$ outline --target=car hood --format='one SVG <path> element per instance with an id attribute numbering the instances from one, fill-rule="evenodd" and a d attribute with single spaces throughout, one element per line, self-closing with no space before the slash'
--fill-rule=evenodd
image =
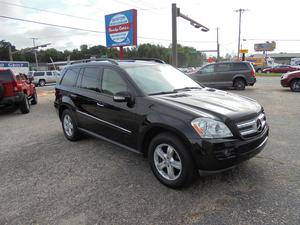
<path id="1" fill-rule="evenodd" d="M 185 110 L 193 112 L 200 115 L 207 114 L 203 116 L 214 115 L 212 116 L 230 117 L 231 119 L 235 119 L 259 113 L 262 108 L 256 101 L 247 97 L 242 96 L 215 89 L 209 88 L 204 88 L 199 90 L 182 92 L 174 94 L 155 96 L 155 98 L 161 101 L 166 101 L 179 107 Z"/>

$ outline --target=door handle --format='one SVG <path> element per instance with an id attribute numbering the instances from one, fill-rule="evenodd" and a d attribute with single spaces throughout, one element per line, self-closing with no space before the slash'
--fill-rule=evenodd
<path id="1" fill-rule="evenodd" d="M 104 107 L 104 104 L 101 102 L 97 102 L 97 106 L 102 107 Z"/>
<path id="2" fill-rule="evenodd" d="M 76 94 L 70 94 L 71 99 L 72 98 L 75 98 L 76 100 L 77 96 Z"/>

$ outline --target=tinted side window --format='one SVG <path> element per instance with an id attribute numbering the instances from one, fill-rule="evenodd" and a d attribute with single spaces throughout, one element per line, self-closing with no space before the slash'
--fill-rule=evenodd
<path id="1" fill-rule="evenodd" d="M 210 73 L 214 72 L 214 65 L 210 65 L 206 66 L 203 68 L 201 70 L 202 73 Z"/>
<path id="2" fill-rule="evenodd" d="M 232 66 L 232 70 L 236 71 L 245 70 L 249 70 L 248 66 L 246 65 L 248 64 L 242 63 L 233 63 Z"/>
<path id="3" fill-rule="evenodd" d="M 99 84 L 99 72 L 100 72 L 98 68 L 94 67 L 88 67 L 84 69 L 83 74 L 81 79 L 81 83 L 80 87 L 82 88 L 91 90 L 96 91 L 100 91 Z"/>
<path id="4" fill-rule="evenodd" d="M 34 72 L 34 76 L 44 76 L 45 73 L 43 72 Z"/>
<path id="5" fill-rule="evenodd" d="M 119 73 L 111 69 L 104 69 L 103 73 L 102 82 L 102 91 L 107 94 L 113 95 L 119 92 L 126 91 L 128 90 L 127 84 L 126 83 L 122 78 Z"/>
<path id="6" fill-rule="evenodd" d="M 226 64 L 219 64 L 215 65 L 215 71 L 218 72 L 225 72 L 230 71 L 230 64 L 228 63 Z"/>
<path id="7" fill-rule="evenodd" d="M 52 72 L 46 72 L 47 76 L 52 76 Z"/>
<path id="8" fill-rule="evenodd" d="M 66 71 L 64 76 L 61 82 L 62 85 L 68 86 L 73 87 L 76 81 L 77 75 L 79 71 L 79 69 L 77 68 L 71 68 Z"/>

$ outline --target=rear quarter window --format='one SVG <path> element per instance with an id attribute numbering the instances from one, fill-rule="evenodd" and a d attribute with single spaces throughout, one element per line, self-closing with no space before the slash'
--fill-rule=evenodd
<path id="1" fill-rule="evenodd" d="M 249 68 L 247 64 L 245 63 L 233 63 L 231 67 L 232 70 L 236 71 L 245 70 L 249 70 Z"/>
<path id="2" fill-rule="evenodd" d="M 13 79 L 13 75 L 11 71 L 9 70 L 2 70 L 4 71 L 0 71 L 0 81 L 12 81 Z"/>
<path id="3" fill-rule="evenodd" d="M 61 82 L 61 85 L 66 86 L 67 86 L 71 87 L 75 85 L 77 79 L 78 71 L 79 73 L 79 68 L 70 68 L 69 70 L 68 68 L 64 75 Z"/>

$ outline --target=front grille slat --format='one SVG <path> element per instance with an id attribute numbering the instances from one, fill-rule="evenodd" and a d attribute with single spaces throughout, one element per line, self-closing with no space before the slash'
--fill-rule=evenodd
<path id="1" fill-rule="evenodd" d="M 242 137 L 250 137 L 255 135 L 261 132 L 264 128 L 266 124 L 266 118 L 264 113 L 261 113 L 256 117 L 252 119 L 245 121 L 240 122 L 236 124 L 239 131 Z"/>

